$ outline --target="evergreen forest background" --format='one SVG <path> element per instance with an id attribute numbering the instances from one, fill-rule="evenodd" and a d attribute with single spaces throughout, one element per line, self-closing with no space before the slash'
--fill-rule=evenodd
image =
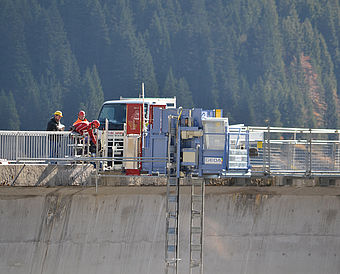
<path id="1" fill-rule="evenodd" d="M 232 123 L 243 123 L 247 125 L 339 128 L 340 62 L 340 0 L 123 0 L 0 0 L 0 129 L 45 130 L 47 122 L 55 110 L 63 110 L 64 116 L 61 122 L 68 126 L 74 121 L 79 110 L 84 108 L 89 119 L 95 119 L 103 101 L 122 97 L 138 97 L 144 81 L 147 97 L 177 97 L 177 104 L 186 108 L 199 107 L 204 109 L 221 108 Z"/>

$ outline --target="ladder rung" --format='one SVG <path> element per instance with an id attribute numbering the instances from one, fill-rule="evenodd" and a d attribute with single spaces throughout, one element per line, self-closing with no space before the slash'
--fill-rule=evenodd
<path id="1" fill-rule="evenodd" d="M 191 251 L 201 251 L 201 245 L 195 244 L 191 244 Z"/>
<path id="2" fill-rule="evenodd" d="M 168 245 L 167 251 L 168 250 L 170 252 L 175 252 L 176 248 L 175 247 L 177 246 L 173 245 Z"/>
<path id="3" fill-rule="evenodd" d="M 192 194 L 192 200 L 194 201 L 198 201 L 202 200 L 202 195 L 198 195 L 194 194 L 193 196 Z"/>
<path id="4" fill-rule="evenodd" d="M 197 234 L 201 233 L 202 230 L 201 227 L 191 227 L 191 233 Z"/>
<path id="5" fill-rule="evenodd" d="M 166 258 L 165 261 L 169 264 L 173 264 L 177 262 L 177 261 L 181 261 L 181 258 L 176 258 L 178 259 L 174 258 Z"/>
<path id="6" fill-rule="evenodd" d="M 201 211 L 197 210 L 192 210 L 192 214 L 194 217 L 201 216 Z"/>
<path id="7" fill-rule="evenodd" d="M 168 213 L 168 217 L 171 218 L 177 218 L 177 212 L 174 212 L 172 211 Z"/>
<path id="8" fill-rule="evenodd" d="M 193 260 L 191 260 L 190 266 L 193 267 L 198 267 L 201 263 L 197 261 Z"/>
<path id="9" fill-rule="evenodd" d="M 168 201 L 171 202 L 177 202 L 177 195 L 169 195 L 168 197 Z"/>
<path id="10" fill-rule="evenodd" d="M 167 231 L 168 231 L 168 234 L 175 234 L 176 232 L 176 228 L 170 227 L 169 227 Z"/>
<path id="11" fill-rule="evenodd" d="M 173 180 L 169 179 L 169 186 L 177 186 L 177 180 Z"/>
<path id="12" fill-rule="evenodd" d="M 172 266 L 176 265 L 176 261 L 178 260 L 172 259 L 167 259 L 166 262 L 168 266 Z"/>

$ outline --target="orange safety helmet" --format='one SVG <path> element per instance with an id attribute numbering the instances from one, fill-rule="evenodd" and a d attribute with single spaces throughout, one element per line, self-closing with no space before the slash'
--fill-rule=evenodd
<path id="1" fill-rule="evenodd" d="M 100 124 L 101 123 L 97 120 L 94 120 L 94 122 L 93 120 L 91 124 L 93 124 L 95 128 L 99 128 Z"/>

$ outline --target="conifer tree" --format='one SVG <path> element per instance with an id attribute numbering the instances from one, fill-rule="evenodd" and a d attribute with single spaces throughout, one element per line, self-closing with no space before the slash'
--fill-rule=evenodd
<path id="1" fill-rule="evenodd" d="M 269 0 L 237 0 L 226 1 L 190 0 L 186 1 L 170 0 L 165 1 L 157 0 L 125 0 L 111 1 L 107 0 L 19 1 L 1 0 L 0 5 L 0 64 L 0 88 L 12 93 L 19 117 L 21 129 L 45 129 L 47 119 L 58 108 L 64 112 L 63 122 L 67 125 L 72 122 L 81 105 L 90 109 L 87 114 L 96 117 L 95 108 L 87 101 L 91 96 L 92 83 L 97 76 L 100 81 L 103 98 L 136 97 L 140 92 L 141 83 L 145 82 L 146 96 L 177 96 L 180 105 L 208 108 L 223 108 L 230 121 L 248 124 L 253 123 L 261 125 L 268 120 L 277 125 L 332 127 L 339 126 L 338 98 L 340 94 L 340 5 L 338 0 L 289 0 L 285 1 Z"/>
<path id="2" fill-rule="evenodd" d="M 193 106 L 193 101 L 192 94 L 190 90 L 189 86 L 187 82 L 184 78 L 180 78 L 177 84 L 177 93 L 176 98 L 177 96 L 177 101 L 185 108 L 192 108 Z"/>
<path id="3" fill-rule="evenodd" d="M 1 90 L 0 95 L 0 129 L 7 130 L 19 130 L 20 126 L 19 116 L 16 107 L 13 95 L 11 91 L 7 93 L 3 90 Z"/>
<path id="4" fill-rule="evenodd" d="M 79 106 L 80 109 L 84 109 L 86 111 L 88 119 L 92 120 L 97 118 L 100 108 L 104 100 L 104 97 L 100 79 L 98 73 L 96 66 L 93 66 L 91 70 L 88 68 L 85 73 L 82 83 L 82 97 Z"/>
<path id="5" fill-rule="evenodd" d="M 172 68 L 170 68 L 168 72 L 164 86 L 162 90 L 161 96 L 164 97 L 171 97 L 176 96 L 177 90 L 176 85 L 177 87 L 177 81 L 174 76 L 173 73 Z M 178 105 L 181 105 L 181 102 L 177 102 Z"/>

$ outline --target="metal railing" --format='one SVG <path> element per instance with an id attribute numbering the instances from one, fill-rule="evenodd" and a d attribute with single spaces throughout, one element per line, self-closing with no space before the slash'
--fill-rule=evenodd
<path id="1" fill-rule="evenodd" d="M 59 132 L 37 131 L 0 131 L 0 159 L 4 159 L 9 162 L 39 161 L 41 162 L 67 158 L 74 158 L 78 156 L 85 156 L 89 154 L 88 144 L 83 136 L 69 132 Z"/>
<path id="2" fill-rule="evenodd" d="M 311 175 L 340 176 L 340 148 L 339 131 L 335 129 L 317 129 L 295 128 L 263 127 L 248 127 L 250 135 L 250 148 L 257 148 L 257 156 L 250 157 L 250 162 L 252 169 L 252 173 L 266 174 L 298 175 L 310 176 Z M 252 138 L 253 133 L 256 137 Z"/>
<path id="3" fill-rule="evenodd" d="M 308 176 L 312 175 L 329 176 L 340 176 L 340 148 L 339 131 L 334 129 L 316 129 L 294 128 L 262 127 L 244 127 L 244 130 L 249 130 L 249 149 L 256 148 L 256 155 L 251 155 L 250 160 L 251 170 L 252 174 L 267 175 L 273 174 L 296 175 Z M 0 131 L 0 159 L 4 159 L 9 162 L 49 162 L 58 160 L 62 161 L 71 162 L 72 160 L 83 159 L 90 156 L 88 142 L 86 142 L 84 137 L 68 132 L 24 131 Z M 117 158 L 116 151 L 112 151 L 109 155 L 102 153 L 96 157 L 104 156 L 106 162 L 114 155 L 115 161 L 136 160 L 134 159 L 125 159 L 121 156 Z M 121 147 L 115 147 L 113 144 L 113 150 L 118 149 L 120 153 Z M 145 159 L 136 159 L 140 162 Z"/>
<path id="4" fill-rule="evenodd" d="M 123 157 L 124 148 L 124 144 L 125 140 L 124 131 L 112 131 L 104 130 L 99 133 L 100 139 L 101 147 L 103 150 L 103 156 L 105 157 L 114 158 L 117 160 L 111 161 L 106 161 L 103 168 L 108 170 L 111 169 L 121 169 L 123 166 L 123 162 L 119 158 Z"/>

